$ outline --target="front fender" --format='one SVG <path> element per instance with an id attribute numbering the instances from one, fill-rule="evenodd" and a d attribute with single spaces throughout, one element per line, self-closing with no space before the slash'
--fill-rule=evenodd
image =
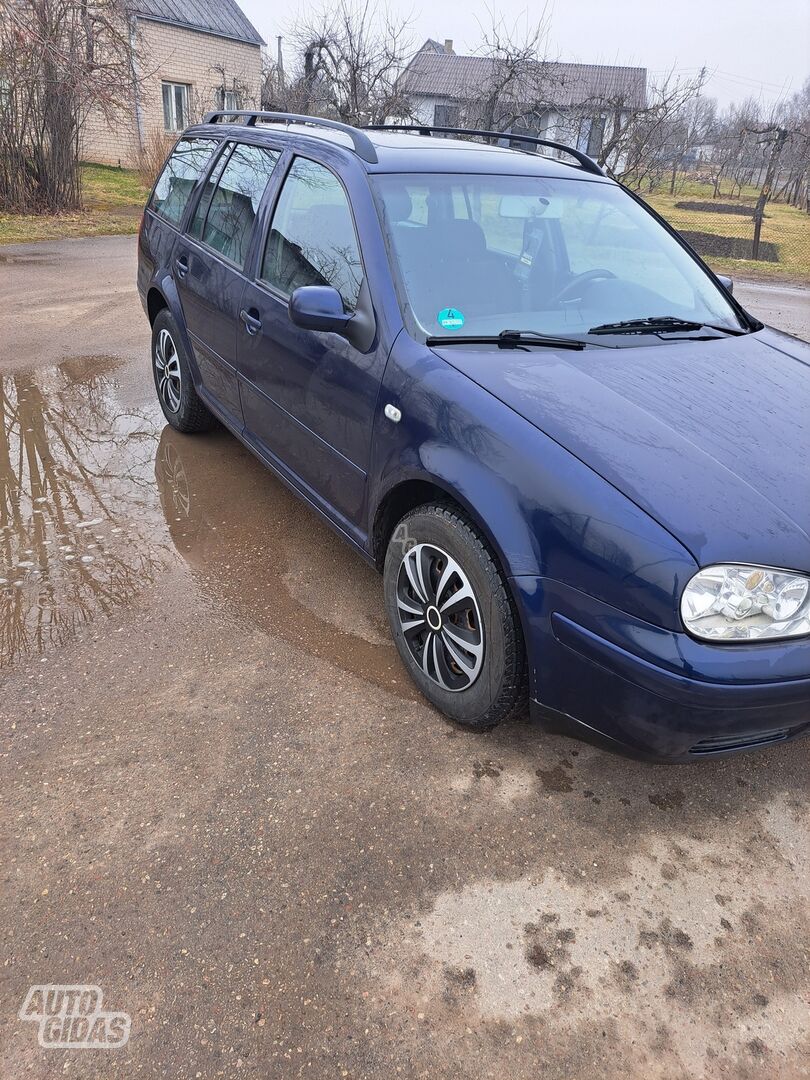
<path id="1" fill-rule="evenodd" d="M 479 526 L 504 567 L 523 567 L 517 572 L 532 575 L 537 562 L 532 557 L 533 539 L 527 523 L 504 485 L 495 482 L 486 465 L 457 447 L 431 440 L 427 441 L 400 454 L 392 453 L 383 469 L 372 511 L 372 521 L 376 510 L 396 488 L 413 481 L 426 482 L 446 493 L 448 497 L 460 505 Z M 492 521 L 497 521 L 498 527 L 492 528 Z"/>
<path id="2" fill-rule="evenodd" d="M 381 399 L 401 409 L 402 421 L 394 424 L 378 410 L 369 480 L 371 521 L 386 496 L 399 484 L 418 479 L 433 483 L 459 503 L 481 527 L 508 577 L 539 576 L 561 581 L 615 607 L 667 629 L 681 629 L 678 607 L 682 588 L 698 567 L 690 553 L 658 523 L 588 466 L 457 369 L 405 335 L 399 336 L 388 362 Z"/>

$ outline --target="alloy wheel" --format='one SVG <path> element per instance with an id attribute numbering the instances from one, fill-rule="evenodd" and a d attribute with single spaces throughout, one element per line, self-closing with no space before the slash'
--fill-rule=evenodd
<path id="1" fill-rule="evenodd" d="M 169 331 L 165 328 L 160 330 L 155 346 L 155 354 L 154 361 L 157 378 L 158 392 L 164 405 L 170 412 L 175 413 L 179 411 L 181 400 L 181 372 L 179 358 L 175 344 Z"/>

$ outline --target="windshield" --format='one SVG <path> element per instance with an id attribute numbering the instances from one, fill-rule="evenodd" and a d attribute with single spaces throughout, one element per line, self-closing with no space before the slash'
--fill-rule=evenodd
<path id="1" fill-rule="evenodd" d="M 406 318 L 423 334 L 495 334 L 506 328 L 575 336 L 606 323 L 665 316 L 739 331 L 741 323 L 725 296 L 682 247 L 639 204 L 616 185 L 572 179 L 506 175 L 386 174 L 372 178 L 382 204 L 382 215 Z"/>

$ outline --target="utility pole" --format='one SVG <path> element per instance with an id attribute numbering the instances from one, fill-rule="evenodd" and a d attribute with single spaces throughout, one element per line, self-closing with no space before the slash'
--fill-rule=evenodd
<path id="1" fill-rule="evenodd" d="M 760 241 L 765 205 L 770 197 L 777 172 L 778 163 L 785 144 L 789 137 L 790 133 L 786 128 L 779 127 L 772 129 L 773 137 L 772 144 L 765 175 L 762 186 L 754 211 L 754 230 L 752 244 L 752 260 L 759 260 Z"/>

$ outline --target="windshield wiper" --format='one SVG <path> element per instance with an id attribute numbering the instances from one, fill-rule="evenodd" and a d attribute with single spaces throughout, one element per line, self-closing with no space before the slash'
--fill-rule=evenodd
<path id="1" fill-rule="evenodd" d="M 592 334 L 614 334 L 688 332 L 710 329 L 722 333 L 734 336 L 744 334 L 745 330 L 712 325 L 689 320 L 674 316 L 659 316 L 634 319 L 602 324 L 591 328 L 588 332 Z"/>
<path id="2" fill-rule="evenodd" d="M 496 335 L 453 336 L 430 336 L 425 340 L 428 346 L 493 344 L 501 348 L 516 348 L 528 346 L 548 347 L 560 349 L 583 350 L 587 343 L 577 339 L 547 335 L 531 330 L 505 330 Z"/>

